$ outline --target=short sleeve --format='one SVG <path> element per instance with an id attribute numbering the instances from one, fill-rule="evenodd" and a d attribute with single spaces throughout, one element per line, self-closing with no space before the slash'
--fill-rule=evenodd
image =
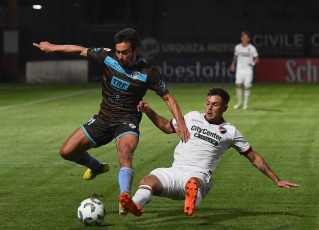
<path id="1" fill-rule="evenodd" d="M 257 57 L 258 55 L 257 49 L 254 47 L 253 52 L 253 57 Z"/>
<path id="2" fill-rule="evenodd" d="M 159 72 L 155 67 L 151 67 L 151 68 L 148 74 L 147 83 L 149 88 L 154 91 L 160 96 L 162 97 L 170 92 L 168 90 L 165 82 L 162 78 L 162 76 Z"/>
<path id="3" fill-rule="evenodd" d="M 105 59 L 108 55 L 108 53 L 112 50 L 108 48 L 89 48 L 87 54 L 88 58 L 96 61 L 100 64 L 104 64 L 103 63 Z"/>
<path id="4" fill-rule="evenodd" d="M 232 144 L 232 147 L 241 154 L 244 154 L 250 152 L 252 149 L 250 145 L 239 131 L 236 128 Z"/>
<path id="5" fill-rule="evenodd" d="M 234 51 L 234 56 L 238 56 L 238 45 L 236 45 Z"/>

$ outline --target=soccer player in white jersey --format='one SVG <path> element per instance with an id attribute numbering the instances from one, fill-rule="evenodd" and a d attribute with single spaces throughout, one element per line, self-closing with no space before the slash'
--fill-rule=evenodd
<path id="1" fill-rule="evenodd" d="M 121 194 L 119 199 L 124 207 L 138 217 L 144 212 L 141 207 L 150 202 L 152 195 L 166 197 L 177 200 L 185 200 L 184 207 L 185 214 L 189 216 L 194 213 L 195 208 L 208 193 L 212 187 L 213 183 L 211 176 L 224 153 L 231 147 L 247 158 L 252 164 L 273 181 L 279 187 L 299 187 L 300 185 L 281 180 L 270 168 L 264 159 L 257 153 L 253 150 L 251 146 L 237 129 L 223 118 L 223 113 L 227 110 L 230 97 L 227 91 L 221 88 L 213 88 L 209 90 L 206 99 L 206 108 L 205 113 L 194 111 L 187 113 L 184 117 L 185 123 L 191 135 L 187 142 L 181 140 L 175 149 L 174 154 L 174 161 L 172 167 L 168 168 L 158 168 L 154 170 L 147 176 L 140 181 L 140 185 L 133 198 L 127 193 Z M 169 121 L 162 117 L 152 110 L 146 102 L 141 101 L 138 106 L 138 110 L 146 114 L 157 127 L 167 134 L 174 133 L 177 126 L 175 119 Z"/>
<path id="2" fill-rule="evenodd" d="M 241 43 L 236 45 L 233 60 L 231 67 L 231 71 L 236 71 L 235 80 L 236 88 L 236 92 L 238 103 L 233 107 L 236 109 L 240 108 L 242 104 L 242 86 L 243 84 L 245 89 L 244 94 L 244 104 L 243 109 L 248 109 L 248 103 L 250 95 L 250 90 L 252 86 L 253 78 L 253 69 L 256 64 L 260 61 L 257 50 L 250 42 L 251 36 L 249 32 L 245 31 L 241 35 Z"/>

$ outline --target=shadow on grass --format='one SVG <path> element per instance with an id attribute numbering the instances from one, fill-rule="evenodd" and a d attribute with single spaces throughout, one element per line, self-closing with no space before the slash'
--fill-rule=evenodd
<path id="1" fill-rule="evenodd" d="M 226 227 L 225 224 L 228 220 L 232 224 L 234 219 L 244 217 L 260 217 L 264 216 L 267 220 L 272 218 L 275 216 L 281 216 L 303 217 L 294 213 L 284 212 L 286 213 L 280 212 L 254 211 L 250 211 L 239 209 L 223 209 L 201 208 L 198 209 L 193 216 L 187 216 L 183 213 L 183 209 L 179 208 L 171 208 L 170 210 L 164 209 L 158 207 L 154 209 L 150 210 L 145 210 L 144 214 L 140 217 L 133 220 L 128 224 L 133 228 L 138 227 L 138 229 L 153 229 L 151 228 L 160 229 L 209 229 L 213 228 L 224 229 L 232 229 L 232 227 Z M 273 225 L 274 223 L 263 223 L 264 227 L 267 227 L 267 229 L 276 229 L 280 223 L 275 223 L 277 225 Z M 245 227 L 245 229 L 250 229 L 253 224 L 254 226 L 254 220 L 252 219 L 251 226 L 241 226 L 241 228 L 239 222 L 237 227 L 241 229 Z M 256 222 L 264 222 L 261 220 L 256 220 Z"/>

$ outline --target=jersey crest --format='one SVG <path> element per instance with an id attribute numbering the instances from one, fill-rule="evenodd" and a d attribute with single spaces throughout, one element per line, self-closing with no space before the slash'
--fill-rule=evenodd
<path id="1" fill-rule="evenodd" d="M 220 125 L 219 130 L 221 134 L 225 134 L 227 131 L 227 129 L 221 126 Z"/>
<path id="2" fill-rule="evenodd" d="M 138 78 L 140 74 L 138 71 L 134 71 L 131 75 L 134 80 Z"/>

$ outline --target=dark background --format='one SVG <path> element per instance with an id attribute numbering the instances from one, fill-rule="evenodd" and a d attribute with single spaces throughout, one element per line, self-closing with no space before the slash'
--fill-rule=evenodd
<path id="1" fill-rule="evenodd" d="M 211 0 L 62 0 L 0 0 L 0 80 L 24 79 L 26 61 L 79 58 L 61 54 L 45 55 L 32 46 L 32 42 L 49 41 L 56 44 L 74 44 L 89 47 L 103 46 L 113 48 L 113 37 L 116 32 L 125 27 L 132 27 L 138 30 L 142 38 L 154 38 L 160 44 L 190 44 L 193 48 L 201 44 L 216 44 L 225 45 L 225 48 L 218 52 L 195 51 L 175 52 L 165 52 L 161 50 L 156 54 L 156 58 L 227 58 L 231 59 L 233 55 L 232 45 L 240 43 L 240 33 L 244 30 L 249 30 L 253 36 L 252 43 L 259 41 L 257 48 L 260 58 L 311 57 L 318 57 L 319 47 L 315 46 L 311 42 L 313 35 L 319 33 L 319 1 L 313 0 L 294 1 L 282 0 L 233 0 L 227 1 Z M 17 30 L 19 34 L 19 48 L 17 66 L 19 76 L 4 76 L 3 31 Z M 295 46 L 293 39 L 296 34 L 304 37 L 302 46 Z M 32 4 L 42 4 L 42 10 L 32 9 Z"/>

